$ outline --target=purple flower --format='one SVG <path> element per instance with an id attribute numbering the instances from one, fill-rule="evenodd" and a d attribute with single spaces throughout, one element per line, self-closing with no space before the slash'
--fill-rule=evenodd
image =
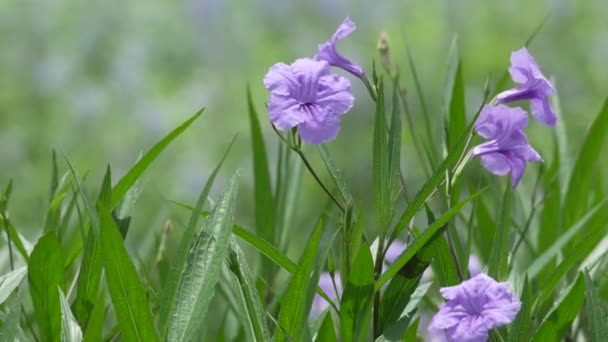
<path id="1" fill-rule="evenodd" d="M 521 307 L 521 301 L 511 292 L 507 283 L 499 283 L 485 274 L 480 274 L 456 286 L 441 288 L 440 293 L 447 301 L 433 318 L 429 328 L 432 332 L 445 331 L 449 341 L 487 341 L 489 330 L 508 324 L 514 320 Z"/>
<path id="2" fill-rule="evenodd" d="M 326 272 L 322 272 L 320 276 L 319 281 L 319 286 L 327 295 L 330 299 L 335 300 L 339 297 L 335 290 L 330 273 Z M 313 318 L 317 317 L 325 310 L 329 307 L 329 303 L 322 297 L 319 294 L 315 294 L 310 312 L 309 317 Z M 339 293 L 341 295 L 342 289 L 340 274 L 337 271 L 334 275 L 334 280 Z"/>
<path id="3" fill-rule="evenodd" d="M 511 64 L 509 71 L 514 82 L 520 84 L 520 86 L 503 92 L 497 95 L 497 103 L 504 103 L 522 100 L 531 100 L 531 112 L 539 121 L 547 125 L 555 126 L 557 119 L 556 115 L 551 106 L 547 96 L 555 94 L 555 89 L 548 79 L 543 75 L 538 65 L 525 47 L 511 54 Z"/>
<path id="4" fill-rule="evenodd" d="M 526 112 L 519 107 L 513 108 L 503 105 L 492 106 L 487 104 L 482 110 L 480 115 L 475 125 L 475 129 L 478 134 L 483 137 L 490 140 L 475 147 L 472 152 L 473 157 L 480 156 L 483 166 L 493 174 L 502 176 L 510 173 L 512 178 L 512 190 L 517 186 L 525 170 L 526 162 L 537 161 L 543 161 L 540 156 L 528 143 L 526 135 L 522 132 L 527 125 L 528 121 Z"/>
<path id="5" fill-rule="evenodd" d="M 351 73 L 360 78 L 364 77 L 364 72 L 361 66 L 347 59 L 338 53 L 337 48 L 337 42 L 345 38 L 349 35 L 356 29 L 356 25 L 347 17 L 341 24 L 333 35 L 330 40 L 322 44 L 319 44 L 315 58 L 317 60 L 322 60 L 326 61 L 331 65 L 341 68 Z"/>
<path id="6" fill-rule="evenodd" d="M 271 122 L 280 130 L 285 131 L 297 126 L 298 132 L 304 141 L 310 144 L 321 144 L 334 139 L 339 131 L 340 116 L 352 108 L 354 101 L 349 80 L 344 77 L 330 73 L 328 63 L 324 61 L 317 61 L 307 58 L 297 60 L 292 64 L 277 63 L 271 67 L 264 79 L 264 84 L 271 94 L 268 103 L 268 111 Z"/>

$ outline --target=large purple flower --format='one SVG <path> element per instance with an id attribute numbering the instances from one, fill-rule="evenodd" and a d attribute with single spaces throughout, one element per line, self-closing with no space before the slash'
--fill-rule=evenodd
<path id="1" fill-rule="evenodd" d="M 444 331 L 449 341 L 469 342 L 486 341 L 490 330 L 507 324 L 514 320 L 521 307 L 521 301 L 510 291 L 508 283 L 499 283 L 485 274 L 480 274 L 456 286 L 441 288 L 440 293 L 447 301 L 433 318 L 429 328 L 433 332 Z"/>
<path id="2" fill-rule="evenodd" d="M 511 64 L 509 71 L 514 82 L 521 85 L 513 89 L 507 90 L 497 95 L 497 103 L 504 103 L 522 100 L 530 100 L 532 114 L 541 122 L 547 125 L 554 126 L 557 120 L 556 115 L 552 108 L 547 96 L 555 94 L 555 89 L 548 79 L 543 75 L 538 65 L 525 47 L 516 51 L 511 54 Z"/>
<path id="3" fill-rule="evenodd" d="M 335 283 L 338 293 L 336 293 L 336 289 L 334 288 L 331 275 L 327 272 L 322 272 L 319 279 L 319 286 L 327 295 L 331 299 L 335 301 L 342 292 L 342 288 L 340 275 L 337 271 L 334 275 L 334 279 Z M 318 317 L 321 313 L 329 307 L 329 303 L 322 297 L 318 294 L 315 294 L 310 312 L 309 317 L 314 318 Z"/>
<path id="4" fill-rule="evenodd" d="M 537 161 L 542 161 L 541 157 L 529 144 L 526 135 L 522 132 L 528 122 L 527 113 L 519 107 L 513 108 L 503 105 L 492 106 L 487 104 L 482 110 L 480 115 L 475 124 L 475 129 L 478 134 L 483 137 L 490 140 L 475 147 L 472 152 L 473 157 L 480 156 L 483 166 L 493 174 L 502 176 L 510 173 L 512 178 L 512 188 L 514 189 L 518 185 L 526 166 L 526 162 Z"/>
<path id="5" fill-rule="evenodd" d="M 324 61 L 317 61 L 307 58 L 297 60 L 292 64 L 277 63 L 271 67 L 264 79 L 264 84 L 271 94 L 268 103 L 269 118 L 278 129 L 284 131 L 297 126 L 300 135 L 304 141 L 310 144 L 321 144 L 334 139 L 339 131 L 340 116 L 352 108 L 354 101 L 349 80 L 344 77 L 330 73 L 328 63 Z"/>
<path id="6" fill-rule="evenodd" d="M 362 67 L 339 54 L 337 50 L 337 42 L 345 38 L 353 32 L 356 28 L 356 24 L 347 17 L 340 25 L 329 41 L 322 44 L 319 44 L 315 58 L 317 60 L 322 60 L 326 61 L 331 65 L 341 68 L 351 73 L 360 78 L 364 77 L 364 72 Z"/>

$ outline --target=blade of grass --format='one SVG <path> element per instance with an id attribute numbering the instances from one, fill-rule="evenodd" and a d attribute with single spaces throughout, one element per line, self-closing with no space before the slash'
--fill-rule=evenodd
<path id="1" fill-rule="evenodd" d="M 247 87 L 247 93 L 248 113 L 251 130 L 251 138 L 254 174 L 254 187 L 255 213 L 256 229 L 263 238 L 270 242 L 274 242 L 274 202 L 270 177 L 269 167 L 266 150 L 260 125 L 254 105 L 250 89 L 251 88 Z"/>
<path id="2" fill-rule="evenodd" d="M 32 252 L 28 266 L 28 276 L 30 293 L 34 309 L 34 316 L 36 319 L 40 333 L 40 338 L 45 341 L 59 341 L 61 334 L 61 311 L 59 294 L 56 287 L 65 288 L 64 264 L 62 252 L 62 248 L 53 231 L 41 237 L 38 241 Z"/>
<path id="3" fill-rule="evenodd" d="M 27 273 L 27 266 L 23 266 L 8 273 L 0 277 L 0 305 L 4 302 L 21 283 L 23 279 Z"/>
<path id="4" fill-rule="evenodd" d="M 165 287 L 162 294 L 159 325 L 162 332 L 166 330 L 168 322 L 171 305 L 175 300 L 178 289 L 178 281 L 185 270 L 190 245 L 196 238 L 199 233 L 199 222 L 202 210 L 217 176 L 236 139 L 236 135 L 226 149 L 220 161 L 215 167 L 211 173 L 198 197 L 197 201 L 194 208 L 189 208 L 192 212 L 190 218 L 180 242 L 178 250 L 169 273 Z"/>
<path id="5" fill-rule="evenodd" d="M 237 173 L 231 179 L 224 193 L 208 217 L 204 222 L 202 230 L 196 239 L 192 241 L 186 261 L 184 272 L 179 275 L 178 290 L 174 300 L 169 303 L 170 308 L 167 329 L 164 333 L 167 341 L 190 341 L 196 337 L 207 312 L 217 282 L 220 276 L 221 265 L 225 258 L 228 247 L 228 242 L 231 231 L 239 178 Z"/>
<path id="6" fill-rule="evenodd" d="M 511 211 L 513 196 L 511 186 L 511 181 L 509 180 L 506 185 L 503 196 L 502 205 L 498 214 L 496 230 L 493 241 L 488 266 L 488 274 L 489 276 L 499 280 L 505 280 L 508 275 L 509 249 L 509 237 L 511 230 Z"/>
<path id="7" fill-rule="evenodd" d="M 231 239 L 228 260 L 229 269 L 236 278 L 235 284 L 242 299 L 242 304 L 243 320 L 248 323 L 247 325 L 250 337 L 254 341 L 268 341 L 271 339 L 266 322 L 266 312 L 263 306 L 257 290 L 253 281 L 253 275 L 247 264 L 246 258 L 234 239 Z"/>
<path id="8" fill-rule="evenodd" d="M 126 193 L 135 183 L 154 160 L 167 148 L 169 144 L 183 133 L 198 117 L 202 115 L 204 108 L 202 108 L 197 113 L 171 132 L 151 148 L 115 185 L 112 190 L 113 197 L 112 200 L 111 209 L 115 208 Z"/>
<path id="9" fill-rule="evenodd" d="M 403 266 L 407 264 L 416 253 L 423 247 L 429 243 L 436 234 L 439 234 L 445 230 L 447 222 L 461 210 L 464 205 L 479 196 L 485 189 L 484 188 L 456 205 L 442 215 L 410 244 L 410 245 L 385 272 L 380 277 L 376 283 L 376 291 L 380 290 Z"/>
<path id="10" fill-rule="evenodd" d="M 586 326 L 590 341 L 603 341 L 608 335 L 608 313 L 602 300 L 599 296 L 594 286 L 593 282 L 587 269 L 584 273 L 586 286 L 585 302 L 585 306 L 587 318 L 587 324 Z"/>
<path id="11" fill-rule="evenodd" d="M 457 36 L 453 37 L 448 55 L 446 79 L 444 83 L 444 95 L 443 99 L 444 111 L 447 124 L 445 126 L 447 150 L 454 148 L 460 136 L 465 132 L 466 126 L 466 119 L 464 85 L 461 60 L 459 55 L 458 40 Z"/>
<path id="12" fill-rule="evenodd" d="M 317 285 L 314 276 L 311 280 L 311 275 L 315 270 L 315 265 L 317 260 L 324 226 L 322 221 L 319 221 L 313 231 L 309 239 L 299 263 L 289 282 L 286 293 L 281 301 L 281 308 L 278 321 L 280 326 L 285 330 L 276 329 L 275 334 L 275 341 L 280 342 L 289 339 L 300 341 L 305 334 L 307 318 L 313 298 L 307 295 L 309 291 L 307 289 L 314 288 L 313 284 Z"/>
<path id="13" fill-rule="evenodd" d="M 100 202 L 98 205 L 100 217 L 100 235 L 99 239 L 102 259 L 106 277 L 106 281 L 119 324 L 124 338 L 130 341 L 154 341 L 158 340 L 146 292 L 139 278 L 135 267 L 130 258 L 124 245 L 123 239 L 110 213 L 110 209 Z"/>
<path id="14" fill-rule="evenodd" d="M 587 135 L 580 151 L 568 184 L 568 189 L 562 207 L 563 218 L 561 227 L 564 229 L 571 226 L 585 214 L 590 193 L 593 187 L 594 172 L 598 163 L 601 159 L 601 153 L 606 140 L 608 140 L 608 97 L 604 103 L 600 112 L 593 123 Z"/>
<path id="15" fill-rule="evenodd" d="M 83 340 L 82 331 L 80 327 L 76 321 L 70 309 L 70 306 L 61 289 L 62 288 L 58 288 L 59 295 L 60 299 L 61 309 L 61 342 L 79 342 Z"/>
<path id="16" fill-rule="evenodd" d="M 364 341 L 366 338 L 367 327 L 371 316 L 372 306 L 372 299 L 374 292 L 374 266 L 370 248 L 364 243 L 361 247 L 356 257 L 340 303 L 340 323 L 342 338 L 345 341 Z"/>

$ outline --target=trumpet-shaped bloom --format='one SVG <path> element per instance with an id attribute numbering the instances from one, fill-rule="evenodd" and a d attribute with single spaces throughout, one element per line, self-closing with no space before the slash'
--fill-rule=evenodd
<path id="1" fill-rule="evenodd" d="M 519 107 L 513 108 L 503 105 L 492 106 L 487 104 L 483 109 L 475 125 L 476 132 L 481 136 L 489 140 L 475 147 L 472 152 L 473 157 L 481 157 L 482 165 L 493 174 L 502 176 L 510 173 L 512 180 L 512 188 L 514 189 L 518 185 L 525 170 L 526 163 L 534 161 L 542 161 L 541 157 L 529 144 L 526 136 L 522 130 L 527 126 L 528 120 L 526 112 Z"/>
<path id="2" fill-rule="evenodd" d="M 349 80 L 344 77 L 330 73 L 328 63 L 324 61 L 318 61 L 306 58 L 296 60 L 293 64 L 278 63 L 272 66 L 264 79 L 264 84 L 270 92 L 270 97 L 268 103 L 268 111 L 271 122 L 280 130 L 285 131 L 297 126 L 298 132 L 304 141 L 310 144 L 321 144 L 334 139 L 338 134 L 341 115 L 347 112 L 352 108 L 354 101 Z"/>
<path id="3" fill-rule="evenodd" d="M 317 60 L 322 60 L 326 61 L 331 65 L 341 68 L 351 73 L 360 78 L 364 76 L 364 72 L 362 67 L 339 54 L 337 50 L 337 45 L 338 41 L 344 39 L 356 29 L 356 24 L 347 17 L 340 25 L 329 41 L 322 44 L 319 44 L 315 58 Z"/>
<path id="4" fill-rule="evenodd" d="M 521 301 L 510 291 L 508 283 L 499 283 L 485 274 L 481 273 L 476 276 L 456 286 L 441 288 L 440 293 L 447 301 L 433 318 L 429 327 L 433 333 L 444 332 L 449 341 L 469 342 L 486 341 L 490 330 L 507 324 L 514 320 L 521 307 Z"/>
<path id="5" fill-rule="evenodd" d="M 512 53 L 511 58 L 511 64 L 509 72 L 514 82 L 521 85 L 513 89 L 507 90 L 497 95 L 497 103 L 504 103 L 522 100 L 530 100 L 532 114 L 541 122 L 550 126 L 555 126 L 557 119 L 556 115 L 552 108 L 547 96 L 555 94 L 555 89 L 548 79 L 543 75 L 538 65 L 525 47 Z"/>

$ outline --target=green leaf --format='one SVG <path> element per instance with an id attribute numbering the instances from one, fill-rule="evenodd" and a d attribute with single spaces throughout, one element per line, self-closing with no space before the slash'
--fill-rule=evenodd
<path id="1" fill-rule="evenodd" d="M 106 306 L 104 292 L 102 291 L 99 296 L 99 298 L 96 302 L 94 306 L 84 333 L 84 342 L 93 342 L 102 340 L 102 336 L 104 321 L 104 315 Z"/>
<path id="2" fill-rule="evenodd" d="M 110 209 L 115 208 L 126 193 L 136 182 L 142 174 L 157 157 L 167 148 L 169 144 L 183 133 L 203 112 L 205 108 L 201 108 L 197 113 L 171 132 L 151 148 L 116 184 L 112 190 L 112 203 Z"/>
<path id="3" fill-rule="evenodd" d="M 99 242 L 107 284 L 118 321 L 125 339 L 131 341 L 156 341 L 157 337 L 146 292 L 138 277 L 137 272 L 130 258 L 124 245 L 123 239 L 110 213 L 109 208 L 100 203 L 98 205 L 100 217 L 100 235 Z"/>
<path id="4" fill-rule="evenodd" d="M 228 247 L 228 242 L 231 230 L 238 186 L 238 173 L 231 178 L 224 193 L 208 217 L 204 222 L 202 230 L 196 240 L 192 241 L 186 261 L 184 272 L 179 275 L 178 291 L 174 301 L 170 302 L 170 313 L 166 331 L 163 335 L 167 336 L 166 341 L 190 341 L 196 337 L 204 319 L 216 285 L 220 275 L 221 265 L 225 258 Z M 177 267 L 182 268 L 179 264 Z"/>
<path id="5" fill-rule="evenodd" d="M 342 173 L 335 164 L 331 155 L 325 144 L 321 144 L 323 145 L 319 145 L 319 149 L 321 157 L 330 175 L 337 187 L 345 203 L 352 199 L 352 195 L 348 188 L 344 179 Z"/>
<path id="6" fill-rule="evenodd" d="M 378 86 L 378 94 L 376 104 L 376 108 L 373 135 L 373 175 L 374 183 L 377 225 L 377 230 L 383 235 L 387 228 L 390 203 L 390 197 L 389 184 L 391 177 L 389 173 L 388 156 L 388 146 L 386 130 L 386 118 L 384 100 L 384 85 L 381 77 Z"/>
<path id="7" fill-rule="evenodd" d="M 606 99 L 600 112 L 591 127 L 587 135 L 580 151 L 568 184 L 568 190 L 563 202 L 562 211 L 563 215 L 562 226 L 565 229 L 575 223 L 579 218 L 583 216 L 588 208 L 588 199 L 594 184 L 594 174 L 599 161 L 602 160 L 601 153 L 606 140 L 608 139 L 608 99 Z"/>
<path id="8" fill-rule="evenodd" d="M 180 276 L 185 272 L 186 262 L 189 252 L 189 247 L 196 239 L 199 233 L 199 222 L 202 210 L 217 176 L 225 160 L 235 141 L 235 136 L 225 151 L 220 161 L 216 166 L 211 173 L 198 197 L 197 201 L 194 208 L 189 208 L 192 212 L 184 233 L 180 241 L 180 244 L 168 277 L 167 282 L 163 290 L 161 301 L 160 318 L 160 323 L 161 331 L 165 331 L 167 326 L 169 315 L 169 311 L 172 307 L 170 303 L 174 303 L 177 295 Z"/>
<path id="9" fill-rule="evenodd" d="M 78 342 L 83 340 L 82 331 L 80 327 L 76 321 L 70 309 L 69 304 L 62 291 L 60 287 L 58 290 L 60 299 L 61 309 L 61 342 Z"/>
<path id="10" fill-rule="evenodd" d="M 538 275 L 540 274 L 542 270 L 546 268 L 553 259 L 558 256 L 563 247 L 571 243 L 574 237 L 580 232 L 584 230 L 589 230 L 590 223 L 594 223 L 606 216 L 606 210 L 605 205 L 606 201 L 603 201 L 591 209 L 572 226 L 567 229 L 565 233 L 558 238 L 552 245 L 534 260 L 528 268 L 527 272 L 530 278 L 534 279 Z"/>
<path id="11" fill-rule="evenodd" d="M 427 282 L 429 283 L 420 284 L 415 290 L 411 296 L 406 306 L 403 310 L 399 318 L 395 323 L 384 330 L 382 335 L 375 342 L 402 341 L 415 341 L 419 319 L 415 320 L 410 326 L 410 322 L 413 317 L 417 307 L 420 302 L 425 296 L 432 284 L 432 282 Z M 411 330 L 414 325 L 413 331 Z"/>
<path id="12" fill-rule="evenodd" d="M 396 336 L 395 332 L 388 334 L 388 328 L 395 324 L 401 317 L 419 283 L 423 273 L 430 264 L 437 247 L 437 243 L 443 239 L 442 235 L 434 238 L 433 242 L 422 248 L 391 280 L 383 294 L 380 307 L 380 330 L 386 336 Z M 409 318 L 404 325 L 403 333 L 409 324 Z"/>
<path id="13" fill-rule="evenodd" d="M 372 308 L 372 298 L 374 294 L 374 268 L 372 256 L 369 247 L 364 242 L 361 247 L 356 257 L 350 274 L 344 290 L 340 305 L 340 323 L 342 338 L 345 341 L 364 341 L 366 338 L 367 327 L 369 324 Z"/>
<path id="14" fill-rule="evenodd" d="M 251 130 L 253 164 L 254 170 L 254 185 L 255 215 L 256 229 L 263 238 L 270 242 L 274 242 L 274 202 L 267 156 L 261 129 L 255 108 L 253 102 L 249 86 L 247 90 L 248 112 Z"/>
<path id="15" fill-rule="evenodd" d="M 0 341 L 16 341 L 20 329 L 19 324 L 22 313 L 23 303 L 23 290 L 19 290 L 17 294 L 15 299 L 8 308 L 8 310 L 3 318 L 2 325 L 0 328 Z"/>
<path id="16" fill-rule="evenodd" d="M 544 278 L 539 280 L 539 283 L 543 285 L 540 290 L 540 308 L 543 308 L 548 302 L 550 298 L 550 295 L 560 281 L 576 264 L 584 259 L 597 245 L 605 235 L 606 230 L 605 223 L 602 223 L 601 225 L 593 227 L 589 230 L 581 241 L 573 247 L 571 252 L 565 256 L 561 263 L 547 276 Z"/>
<path id="17" fill-rule="evenodd" d="M 87 326 L 91 311 L 98 296 L 101 279 L 102 265 L 102 261 L 98 238 L 99 234 L 99 216 L 92 201 L 87 194 L 83 181 L 76 171 L 70 160 L 64 155 L 66 161 L 78 188 L 78 193 L 85 205 L 86 211 L 89 217 L 89 224 L 91 228 L 89 229 L 84 248 L 77 285 L 77 296 L 73 306 L 73 310 L 81 326 Z M 106 171 L 100 192 L 100 201 L 103 196 L 109 197 L 108 193 L 111 185 L 111 172 L 109 168 Z M 110 200 L 107 197 L 106 202 Z"/>
<path id="18" fill-rule="evenodd" d="M 41 237 L 32 252 L 28 266 L 28 274 L 30 294 L 34 308 L 34 316 L 37 320 L 40 333 L 40 338 L 45 341 L 59 341 L 61 334 L 61 311 L 59 294 L 56 287 L 65 288 L 65 280 L 64 276 L 62 248 L 53 231 Z"/>
<path id="19" fill-rule="evenodd" d="M 532 307 L 533 307 L 535 298 L 533 297 L 532 290 L 529 283 L 527 275 L 526 275 L 521 296 L 521 307 L 514 322 L 509 326 L 508 342 L 529 341 L 529 332 L 533 316 Z"/>
<path id="20" fill-rule="evenodd" d="M 439 150 L 435 148 L 436 144 L 434 131 L 437 127 L 433 127 L 432 122 L 433 117 L 427 108 L 420 80 L 418 76 L 417 69 L 410 49 L 406 47 L 406 50 L 409 68 L 412 74 L 414 85 L 421 109 L 422 121 L 423 119 L 426 134 L 422 134 L 419 136 L 426 136 L 426 141 L 423 142 L 428 159 L 432 169 L 435 169 L 435 161 L 438 156 L 437 154 Z"/>
<path id="21" fill-rule="evenodd" d="M 511 230 L 511 210 L 513 197 L 510 178 L 507 182 L 504 192 L 502 203 L 498 216 L 496 226 L 496 232 L 493 239 L 491 252 L 488 264 L 488 275 L 498 280 L 505 280 L 508 275 L 509 265 L 508 267 L 509 255 L 509 238 Z"/>
<path id="22" fill-rule="evenodd" d="M 279 325 L 284 331 L 277 329 L 275 333 L 275 341 L 280 342 L 289 338 L 299 342 L 304 337 L 308 316 L 314 294 L 306 289 L 314 289 L 318 281 L 318 275 L 311 277 L 315 268 L 324 226 L 322 221 L 319 220 L 309 239 L 296 270 L 292 275 L 285 294 L 281 301 L 281 308 L 279 314 Z"/>
<path id="23" fill-rule="evenodd" d="M 450 251 L 446 238 L 443 236 L 438 236 L 433 244 L 434 250 L 432 254 L 433 255 L 432 266 L 433 271 L 437 278 L 439 285 L 443 287 L 457 285 L 461 280 L 457 268 L 457 264 Z M 435 221 L 435 218 L 431 210 L 427 205 L 426 208 L 429 225 Z M 449 230 L 449 227 L 445 228 Z"/>
<path id="24" fill-rule="evenodd" d="M 463 152 L 469 141 L 473 127 L 474 120 L 467 128 L 464 134 L 459 139 L 456 145 L 447 156 L 435 170 L 430 178 L 417 193 L 414 199 L 407 207 L 401 216 L 393 231 L 391 239 L 392 240 L 401 233 L 424 205 L 432 196 L 445 179 L 445 172 L 456 166 L 457 161 L 461 158 Z"/>
<path id="25" fill-rule="evenodd" d="M 485 189 L 482 190 L 472 195 L 451 208 L 440 217 L 412 242 L 409 246 L 385 272 L 381 275 L 376 284 L 376 290 L 380 290 L 384 284 L 385 284 L 397 274 L 401 268 L 407 264 L 419 251 L 423 247 L 430 243 L 433 238 L 438 234 L 440 234 L 445 230 L 447 222 L 462 209 L 463 206 L 481 194 Z"/>
<path id="26" fill-rule="evenodd" d="M 21 283 L 23 279 L 27 273 L 27 266 L 23 266 L 8 273 L 0 277 L 0 304 L 2 304 L 10 295 Z"/>
<path id="27" fill-rule="evenodd" d="M 270 260 L 291 274 L 293 274 L 297 269 L 297 265 L 288 257 L 265 240 L 243 227 L 238 225 L 233 225 L 232 229 L 235 236 L 251 245 L 253 247 L 260 252 Z M 318 287 L 317 288 L 316 292 L 329 302 L 331 300 L 323 290 Z M 171 202 L 185 209 L 192 210 L 194 209 L 187 205 L 173 201 Z M 201 216 L 206 216 L 209 214 L 202 211 Z"/>
<path id="28" fill-rule="evenodd" d="M 552 330 L 556 334 L 562 335 L 574 320 L 578 314 L 583 305 L 585 297 L 585 279 L 583 274 L 580 273 L 570 290 L 565 292 L 564 296 L 556 301 L 554 307 L 544 320 L 542 322 L 536 333 L 534 338 L 541 337 L 551 333 Z"/>
<path id="29" fill-rule="evenodd" d="M 327 312 L 319 330 L 316 337 L 315 341 L 322 342 L 326 342 L 338 341 L 336 334 L 334 323 L 332 317 L 331 312 Z"/>
<path id="30" fill-rule="evenodd" d="M 605 305 L 602 301 L 593 285 L 593 281 L 590 276 L 588 270 L 585 270 L 585 281 L 586 285 L 585 298 L 585 307 L 588 320 L 586 326 L 589 339 L 594 342 L 604 341 L 608 335 L 608 314 Z"/>
<path id="31" fill-rule="evenodd" d="M 465 96 L 464 89 L 464 83 L 462 69 L 462 64 L 460 60 L 457 37 L 453 37 L 448 56 L 446 79 L 444 85 L 444 110 L 447 122 L 446 129 L 447 138 L 446 140 L 448 151 L 455 147 L 459 137 L 465 132 L 466 126 Z"/>
<path id="32" fill-rule="evenodd" d="M 242 314 L 243 322 L 247 322 L 247 326 L 251 340 L 256 341 L 268 341 L 271 339 L 266 322 L 266 312 L 263 306 L 258 292 L 254 283 L 254 277 L 247 263 L 245 256 L 235 241 L 232 238 L 229 246 L 228 265 L 236 280 L 235 285 L 241 298 Z"/>
<path id="33" fill-rule="evenodd" d="M 400 191 L 405 191 L 405 189 L 401 189 L 400 179 L 401 175 L 400 163 L 402 129 L 401 114 L 399 110 L 399 88 L 398 81 L 396 81 L 393 88 L 393 95 L 391 119 L 388 142 L 388 164 L 389 176 L 390 174 L 388 189 L 391 190 L 390 197 L 393 201 L 396 198 Z"/>

